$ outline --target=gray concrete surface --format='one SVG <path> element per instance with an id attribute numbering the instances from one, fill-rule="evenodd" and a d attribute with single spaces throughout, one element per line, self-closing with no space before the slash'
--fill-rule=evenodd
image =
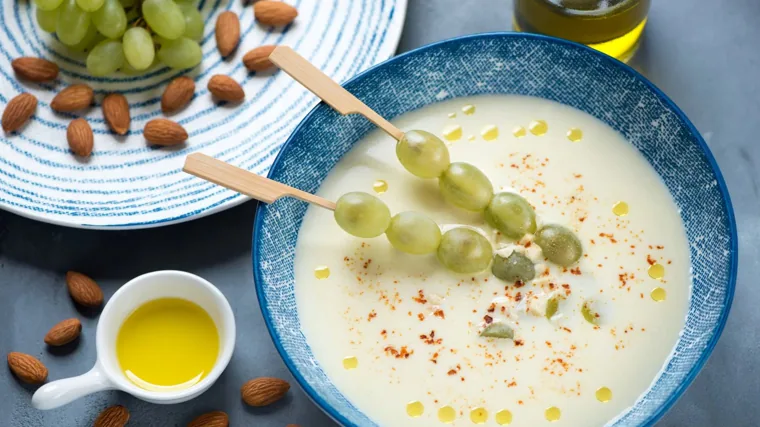
<path id="1" fill-rule="evenodd" d="M 186 224 L 145 231 L 119 232 L 82 231 L 47 225 L 0 212 L 0 352 L 21 351 L 40 356 L 50 368 L 52 379 L 78 374 L 89 368 L 95 360 L 94 335 L 97 318 L 84 318 L 83 338 L 76 346 L 54 353 L 45 350 L 41 340 L 48 328 L 58 320 L 78 315 L 64 291 L 63 278 L 66 269 L 80 269 L 99 279 L 108 297 L 127 280 L 142 273 L 160 269 L 180 269 L 199 274 L 219 286 L 233 305 L 238 324 L 238 346 L 230 366 L 219 382 L 200 399 L 170 407 L 150 405 L 116 392 L 98 394 L 45 414 L 31 409 L 29 402 L 32 389 L 20 385 L 5 368 L 0 368 L 0 426 L 88 426 L 100 410 L 110 404 L 123 403 L 131 409 L 133 426 L 183 426 L 195 415 L 211 409 L 229 412 L 233 425 L 282 427 L 293 422 L 305 427 L 326 427 L 335 425 L 295 385 L 287 399 L 267 409 L 251 409 L 240 403 L 238 390 L 242 379 L 266 374 L 293 380 L 275 351 L 260 314 L 252 282 L 250 240 L 255 204 L 251 202 L 226 212 Z M 760 3 L 756 0 L 655 0 L 644 42 L 634 65 L 677 102 L 704 135 L 724 173 L 736 211 L 739 230 L 740 262 L 736 298 L 727 327 L 705 369 L 659 426 L 727 427 L 760 425 L 760 406 L 754 403 L 760 392 L 757 363 L 760 292 L 755 280 L 760 274 L 757 245 L 760 235 L 758 184 L 760 155 L 760 30 Z M 510 0 L 411 0 L 400 52 L 445 38 L 478 32 L 508 30 L 511 19 Z"/>

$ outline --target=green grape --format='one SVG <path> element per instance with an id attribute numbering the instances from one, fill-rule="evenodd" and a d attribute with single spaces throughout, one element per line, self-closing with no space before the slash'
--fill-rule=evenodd
<path id="1" fill-rule="evenodd" d="M 359 192 L 351 192 L 345 194 L 338 199 L 334 213 L 334 217 L 339 226 L 345 231 L 350 234 L 357 237 L 368 238 L 376 237 L 384 233 L 387 229 L 391 221 L 390 212 L 385 203 L 376 197 L 367 193 Z"/>
<path id="2" fill-rule="evenodd" d="M 558 311 L 559 307 L 559 296 L 555 295 L 548 300 L 546 305 L 545 316 L 550 321 Z"/>
<path id="3" fill-rule="evenodd" d="M 98 32 L 94 25 L 89 25 L 87 31 L 87 32 L 83 39 L 78 43 L 74 45 L 67 47 L 71 50 L 79 52 L 84 52 L 88 51 L 101 41 L 104 40 L 104 36 Z"/>
<path id="4" fill-rule="evenodd" d="M 139 11 L 138 8 L 134 7 L 135 8 L 131 8 L 126 12 L 126 16 L 127 22 L 129 24 L 134 22 L 141 16 Z"/>
<path id="5" fill-rule="evenodd" d="M 504 257 L 498 254 L 494 256 L 491 268 L 493 275 L 502 280 L 513 283 L 517 281 L 527 283 L 535 277 L 535 270 L 534 263 L 527 257 L 520 253 L 513 251 L 508 257 Z"/>
<path id="6" fill-rule="evenodd" d="M 497 321 L 488 325 L 484 329 L 480 334 L 481 337 L 491 338 L 514 339 L 514 332 L 513 328 L 506 324 L 502 322 Z"/>
<path id="7" fill-rule="evenodd" d="M 56 26 L 56 34 L 61 42 L 69 46 L 77 45 L 87 34 L 90 24 L 91 17 L 89 12 L 84 11 L 77 5 L 76 0 L 65 0 L 59 10 Z"/>
<path id="8" fill-rule="evenodd" d="M 136 4 L 136 0 L 119 0 L 120 3 L 123 7 L 125 9 L 129 8 L 135 5 Z"/>
<path id="9" fill-rule="evenodd" d="M 47 11 L 52 11 L 59 7 L 62 4 L 63 0 L 34 0 L 34 4 L 37 6 L 38 10 L 41 9 Z"/>
<path id="10" fill-rule="evenodd" d="M 92 14 L 92 20 L 94 25 L 100 33 L 108 38 L 115 39 L 120 37 L 125 31 L 127 24 L 127 18 L 123 8 L 118 0 L 105 0 L 104 5 Z"/>
<path id="11" fill-rule="evenodd" d="M 41 29 L 47 32 L 51 33 L 56 31 L 57 19 L 58 13 L 58 9 L 56 9 L 49 11 L 44 10 L 38 7 L 36 10 L 36 20 Z"/>
<path id="12" fill-rule="evenodd" d="M 586 300 L 583 304 L 581 308 L 581 312 L 585 320 L 590 323 L 594 325 L 598 324 L 601 316 L 595 308 L 596 303 L 592 300 Z"/>
<path id="13" fill-rule="evenodd" d="M 124 54 L 121 42 L 107 39 L 97 44 L 88 54 L 86 62 L 87 68 L 91 75 L 96 76 L 107 76 L 117 71 L 124 64 Z"/>
<path id="14" fill-rule="evenodd" d="M 570 266 L 579 260 L 583 251 L 581 243 L 572 231 L 562 226 L 549 224 L 540 228 L 536 234 L 535 238 L 535 242 L 542 250 L 543 254 L 549 261 L 562 266 Z"/>
<path id="15" fill-rule="evenodd" d="M 202 59 L 202 52 L 200 46 L 196 41 L 183 37 L 176 40 L 164 40 L 157 54 L 159 59 L 166 65 L 172 68 L 179 69 L 193 68 L 200 63 Z"/>
<path id="16" fill-rule="evenodd" d="M 93 12 L 101 8 L 104 4 L 104 0 L 76 0 L 79 7 L 83 10 L 89 12 Z"/>
<path id="17" fill-rule="evenodd" d="M 492 248 L 490 243 L 486 238 L 476 231 L 469 228 L 459 227 L 450 230 L 443 234 L 440 244 L 437 251 L 437 256 L 440 262 L 447 268 L 455 272 L 464 274 L 475 273 L 485 270 L 489 266 L 492 256 Z"/>
<path id="18" fill-rule="evenodd" d="M 185 31 L 185 19 L 179 6 L 171 0 L 145 0 L 141 5 L 143 16 L 148 24 L 155 33 L 164 38 L 172 40 L 180 38 Z M 180 67 L 184 69 L 189 67 Z"/>
<path id="19" fill-rule="evenodd" d="M 185 2 L 177 3 L 184 16 L 185 22 L 185 28 L 184 37 L 197 41 L 201 40 L 203 36 L 204 24 L 202 16 L 196 6 L 192 3 Z"/>
<path id="20" fill-rule="evenodd" d="M 396 149 L 396 153 L 398 158 L 401 163 L 410 173 L 421 178 L 436 178 L 440 176 L 449 165 L 450 161 L 449 153 L 445 144 L 436 136 L 427 132 L 419 130 L 413 130 L 405 133 L 402 139 L 397 142 Z"/>
<path id="21" fill-rule="evenodd" d="M 502 192 L 493 196 L 485 212 L 485 218 L 488 223 L 499 231 L 506 237 L 515 240 L 519 240 L 527 233 L 535 233 L 536 229 L 535 212 L 528 202 L 518 194 L 506 192 Z"/>
<path id="22" fill-rule="evenodd" d="M 471 211 L 481 211 L 487 207 L 493 195 L 493 186 L 485 174 L 476 167 L 470 164 L 462 162 L 457 162 L 449 164 L 449 166 L 439 178 L 439 189 L 442 195 L 447 202 L 455 206 Z"/>
<path id="23" fill-rule="evenodd" d="M 154 62 L 155 53 L 154 44 L 150 34 L 146 29 L 139 27 L 132 27 L 125 32 L 123 38 L 123 43 L 124 55 L 129 65 L 136 70 L 145 70 Z"/>
<path id="24" fill-rule="evenodd" d="M 392 245 L 400 251 L 412 254 L 425 254 L 435 252 L 439 245 L 441 240 L 441 234 L 439 226 L 432 220 L 423 214 L 409 211 L 400 213 L 393 217 L 386 232 L 386 236 Z"/>

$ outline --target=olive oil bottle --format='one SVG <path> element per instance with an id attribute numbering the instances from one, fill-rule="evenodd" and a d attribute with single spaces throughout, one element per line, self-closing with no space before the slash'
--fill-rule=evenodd
<path id="1" fill-rule="evenodd" d="M 545 34 L 566 39 L 585 44 L 626 62 L 635 52 L 646 22 L 651 0 L 515 0 L 514 23 L 515 30 Z"/>

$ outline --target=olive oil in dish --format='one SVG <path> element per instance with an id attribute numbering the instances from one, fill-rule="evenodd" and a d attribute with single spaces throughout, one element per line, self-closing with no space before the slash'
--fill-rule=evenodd
<path id="1" fill-rule="evenodd" d="M 220 343 L 219 333 L 213 320 L 205 310 L 193 302 L 178 298 L 162 298 L 147 302 L 139 307 L 124 321 L 117 335 L 116 352 L 120 366 L 126 377 L 136 385 L 150 391 L 176 391 L 192 387 L 206 377 L 215 364 L 219 353 Z"/>
<path id="2" fill-rule="evenodd" d="M 494 230 L 481 213 L 458 209 L 445 201 L 435 179 L 424 180 L 410 174 L 397 161 L 394 142 L 378 131 L 369 134 L 338 162 L 321 186 L 318 195 L 334 201 L 351 192 L 372 192 L 385 203 L 392 214 L 413 211 L 431 217 L 444 232 L 464 227 L 487 239 L 506 265 L 534 265 L 534 271 L 488 269 L 478 274 L 458 274 L 444 267 L 434 255 L 412 255 L 393 248 L 386 237 L 356 238 L 342 231 L 331 211 L 309 206 L 295 247 L 295 293 L 302 330 L 320 366 L 348 399 L 381 426 L 488 425 L 536 426 L 549 422 L 558 426 L 603 426 L 633 404 L 659 374 L 683 327 L 690 291 L 688 246 L 678 211 L 666 187 L 640 153 L 611 128 L 587 114 L 547 100 L 514 96 L 479 96 L 444 101 L 401 116 L 394 123 L 402 129 L 423 129 L 444 138 L 452 162 L 465 162 L 480 168 L 497 192 L 520 194 L 535 211 L 537 224 L 526 229 L 539 231 L 515 241 Z M 541 247 L 553 223 L 572 231 L 583 251 L 579 261 L 565 267 L 547 261 Z M 372 191 L 382 179 L 383 192 Z"/>

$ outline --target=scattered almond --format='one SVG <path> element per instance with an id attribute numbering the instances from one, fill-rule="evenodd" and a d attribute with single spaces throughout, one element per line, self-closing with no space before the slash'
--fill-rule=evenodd
<path id="1" fill-rule="evenodd" d="M 102 411 L 93 423 L 93 427 L 125 427 L 130 417 L 129 411 L 123 405 L 114 405 Z"/>
<path id="2" fill-rule="evenodd" d="M 180 144 L 188 139 L 188 134 L 182 126 L 175 122 L 167 119 L 158 118 L 152 120 L 147 123 L 144 129 L 144 136 L 146 140 L 153 144 L 165 146 Z"/>
<path id="3" fill-rule="evenodd" d="M 116 133 L 120 135 L 125 135 L 128 131 L 130 123 L 130 114 L 128 101 L 124 95 L 117 93 L 111 93 L 105 97 L 102 103 L 102 109 L 104 117 L 110 128 Z"/>
<path id="4" fill-rule="evenodd" d="M 164 113 L 168 113 L 173 112 L 182 108 L 192 99 L 195 89 L 195 83 L 193 79 L 185 76 L 181 76 L 174 79 L 168 84 L 161 98 L 161 108 Z"/>
<path id="5" fill-rule="evenodd" d="M 5 132 L 11 132 L 17 130 L 23 126 L 26 121 L 30 118 L 36 109 L 38 101 L 34 95 L 27 93 L 22 93 L 11 99 L 6 106 L 2 116 L 2 127 Z"/>
<path id="6" fill-rule="evenodd" d="M 41 384 L 47 379 L 48 371 L 44 364 L 36 358 L 27 354 L 16 352 L 12 352 L 8 354 L 7 359 L 10 370 L 23 382 L 31 384 Z"/>
<path id="7" fill-rule="evenodd" d="M 98 307 L 103 303 L 104 297 L 101 289 L 93 279 L 81 273 L 72 271 L 68 271 L 66 274 L 66 282 L 68 290 L 73 300 L 80 305 L 87 307 Z"/>
<path id="8" fill-rule="evenodd" d="M 285 427 L 300 427 L 299 425 L 293 424 L 289 424 Z"/>
<path id="9" fill-rule="evenodd" d="M 224 412 L 220 411 L 214 411 L 199 416 L 190 422 L 186 427 L 229 427 L 229 422 L 228 415 Z"/>
<path id="10" fill-rule="evenodd" d="M 297 9 L 281 1 L 276 1 L 262 0 L 255 3 L 253 7 L 255 17 L 261 24 L 271 26 L 284 26 L 291 23 L 298 15 Z"/>
<path id="11" fill-rule="evenodd" d="M 234 51 L 239 42 L 240 36 L 240 23 L 237 14 L 231 11 L 225 11 L 218 16 L 215 28 L 215 34 L 218 50 L 224 58 Z"/>
<path id="12" fill-rule="evenodd" d="M 276 47 L 275 45 L 265 45 L 253 49 L 247 52 L 243 57 L 243 62 L 246 68 L 250 71 L 263 71 L 272 67 L 273 67 L 273 63 L 269 60 L 269 56 Z"/>
<path id="13" fill-rule="evenodd" d="M 227 101 L 238 102 L 245 98 L 245 94 L 243 88 L 234 80 L 228 76 L 216 74 L 210 79 L 207 86 L 209 91 L 218 99 Z"/>
<path id="14" fill-rule="evenodd" d="M 11 63 L 12 67 L 16 74 L 25 79 L 36 82 L 43 82 L 53 80 L 58 76 L 59 68 L 56 63 L 41 58 L 31 57 L 22 57 L 13 60 Z"/>
<path id="15" fill-rule="evenodd" d="M 59 112 L 71 112 L 83 109 L 91 105 L 93 101 L 94 95 L 93 89 L 85 84 L 75 84 L 64 89 L 55 96 L 50 104 L 52 109 Z"/>
<path id="16" fill-rule="evenodd" d="M 67 138 L 70 149 L 77 155 L 83 157 L 88 157 L 92 151 L 94 142 L 94 138 L 92 130 L 88 122 L 82 118 L 78 118 L 71 121 L 67 129 Z"/>
<path id="17" fill-rule="evenodd" d="M 61 346 L 70 343 L 80 336 L 82 325 L 80 321 L 75 318 L 70 318 L 62 321 L 52 327 L 44 337 L 44 341 L 47 345 L 54 346 Z"/>
<path id="18" fill-rule="evenodd" d="M 270 405 L 284 397 L 290 387 L 287 381 L 275 378 L 267 377 L 261 377 L 246 382 L 241 388 L 241 396 L 245 403 L 252 406 L 258 407 Z"/>

